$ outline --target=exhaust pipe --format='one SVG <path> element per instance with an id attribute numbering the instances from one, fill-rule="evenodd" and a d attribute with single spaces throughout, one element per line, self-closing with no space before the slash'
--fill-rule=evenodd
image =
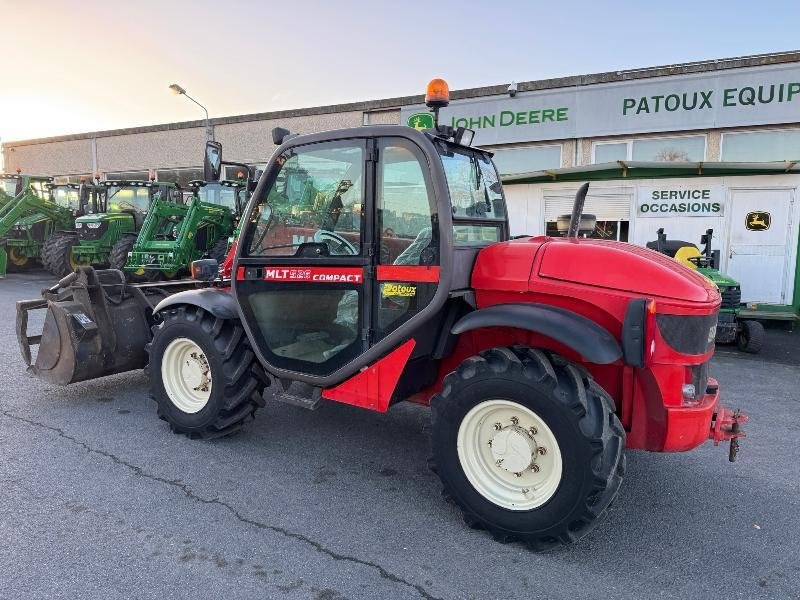
<path id="1" fill-rule="evenodd" d="M 21 352 L 29 373 L 51 383 L 62 385 L 142 368 L 147 362 L 146 344 L 151 340 L 152 304 L 141 290 L 127 284 L 123 272 L 114 269 L 96 271 L 90 267 L 81 267 L 78 271 L 67 276 L 51 288 L 43 290 L 41 299 L 17 301 L 16 333 Z M 29 312 L 38 309 L 47 310 L 41 335 L 28 335 Z M 39 345 L 34 362 L 30 348 Z M 165 294 L 162 290 L 156 299 L 161 300 Z"/>
<path id="2" fill-rule="evenodd" d="M 589 182 L 586 182 L 581 186 L 576 194 L 571 215 L 567 233 L 567 237 L 577 238 L 578 237 L 585 200 L 589 187 Z"/>

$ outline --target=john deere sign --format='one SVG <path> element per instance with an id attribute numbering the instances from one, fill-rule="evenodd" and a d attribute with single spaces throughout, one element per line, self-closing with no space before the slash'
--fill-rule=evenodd
<path id="1" fill-rule="evenodd" d="M 441 110 L 441 121 L 449 125 L 467 127 L 476 131 L 476 143 L 494 144 L 541 140 L 653 132 L 798 122 L 800 113 L 800 65 L 789 64 L 648 79 L 519 93 L 513 98 L 506 95 L 484 98 L 453 101 L 450 106 Z M 431 117 L 423 105 L 401 110 L 401 123 L 419 127 L 423 117 Z"/>
<path id="2" fill-rule="evenodd" d="M 637 205 L 637 217 L 665 217 L 688 216 L 722 217 L 724 213 L 724 189 L 720 186 L 701 186 L 697 187 L 642 187 L 638 188 Z"/>

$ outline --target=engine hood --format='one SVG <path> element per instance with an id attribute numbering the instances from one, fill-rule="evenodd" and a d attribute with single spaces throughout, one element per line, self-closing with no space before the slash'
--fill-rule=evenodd
<path id="1" fill-rule="evenodd" d="M 543 278 L 618 290 L 651 297 L 658 297 L 698 303 L 718 302 L 719 295 L 714 283 L 693 270 L 658 252 L 630 244 L 612 241 L 585 239 L 550 239 L 542 248 L 542 256 L 538 266 L 538 276 Z"/>

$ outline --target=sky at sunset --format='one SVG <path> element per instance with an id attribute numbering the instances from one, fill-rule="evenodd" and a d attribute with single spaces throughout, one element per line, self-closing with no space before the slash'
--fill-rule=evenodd
<path id="1" fill-rule="evenodd" d="M 581 2 L 363 1 L 280 2 L 184 0 L 102 0 L 0 0 L 0 32 L 5 58 L 0 94 L 0 140 L 4 141 L 201 118 L 203 112 L 184 98 L 172 95 L 167 88 L 174 81 L 207 106 L 212 117 L 423 93 L 429 78 L 443 75 L 454 89 L 499 83 L 795 49 L 799 48 L 800 1 L 727 2 Z"/>

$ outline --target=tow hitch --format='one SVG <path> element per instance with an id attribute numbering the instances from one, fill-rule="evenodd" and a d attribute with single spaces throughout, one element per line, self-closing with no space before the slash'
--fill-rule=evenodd
<path id="1" fill-rule="evenodd" d="M 729 456 L 729 462 L 735 462 L 739 447 L 739 438 L 747 436 L 739 427 L 749 419 L 748 415 L 741 413 L 738 409 L 734 411 L 721 406 L 713 416 L 709 436 L 713 440 L 715 447 L 722 441 L 730 441 Z"/>

